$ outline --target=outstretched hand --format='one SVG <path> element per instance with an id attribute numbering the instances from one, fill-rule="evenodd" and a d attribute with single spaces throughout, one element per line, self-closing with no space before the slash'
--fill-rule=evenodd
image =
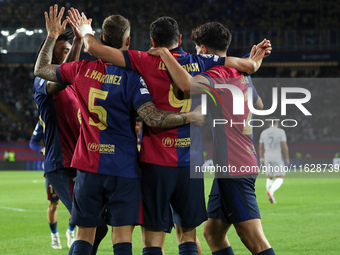
<path id="1" fill-rule="evenodd" d="M 60 10 L 59 15 L 58 12 L 58 6 L 56 3 L 53 8 L 53 6 L 50 6 L 49 14 L 49 16 L 47 12 L 44 12 L 46 24 L 46 28 L 48 35 L 49 36 L 55 38 L 56 38 L 65 31 L 67 23 L 67 20 L 64 20 L 61 24 L 61 20 L 65 9 L 63 6 Z"/>
<path id="2" fill-rule="evenodd" d="M 74 33 L 75 37 L 80 38 L 84 37 L 83 36 L 80 29 L 81 25 L 86 24 L 91 25 L 92 21 L 92 19 L 86 19 L 86 17 L 84 13 L 83 12 L 81 16 L 78 10 L 71 7 L 71 10 L 68 11 L 69 16 L 67 16 L 67 19 Z"/>

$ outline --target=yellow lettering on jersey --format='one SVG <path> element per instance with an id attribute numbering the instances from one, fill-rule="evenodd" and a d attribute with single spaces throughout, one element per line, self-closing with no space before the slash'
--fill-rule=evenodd
<path id="1" fill-rule="evenodd" d="M 114 76 L 115 75 L 106 75 L 105 79 L 105 83 L 112 83 Z"/>
<path id="2" fill-rule="evenodd" d="M 107 76 L 103 74 L 100 80 L 101 83 L 104 83 L 104 81 L 106 77 Z"/>
<path id="3" fill-rule="evenodd" d="M 158 69 L 161 70 L 166 70 L 165 64 L 161 61 L 160 60 Z"/>
<path id="4" fill-rule="evenodd" d="M 98 72 L 97 76 L 95 77 L 97 78 L 93 78 L 99 81 L 101 80 L 102 73 Z"/>
<path id="5" fill-rule="evenodd" d="M 200 70 L 198 64 L 199 63 L 188 63 L 190 64 L 182 65 L 182 67 L 188 72 L 199 72 Z"/>
<path id="6" fill-rule="evenodd" d="M 121 76 L 118 76 L 114 75 L 114 77 L 113 84 L 120 85 L 120 82 Z"/>
<path id="7" fill-rule="evenodd" d="M 98 72 L 94 70 L 93 70 L 91 74 L 90 78 L 95 79 L 96 76 Z"/>
<path id="8" fill-rule="evenodd" d="M 88 69 L 85 74 L 85 77 L 89 77 L 89 74 L 88 74 L 90 70 L 91 69 Z"/>

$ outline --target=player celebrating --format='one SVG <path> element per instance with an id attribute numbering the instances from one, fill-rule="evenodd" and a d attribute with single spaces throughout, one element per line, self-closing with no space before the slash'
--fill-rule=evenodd
<path id="1" fill-rule="evenodd" d="M 54 88 L 55 84 L 51 83 L 39 78 L 35 78 L 34 85 L 34 98 L 38 108 L 40 121 L 44 130 L 45 151 L 44 172 L 48 182 L 52 185 L 60 199 L 71 215 L 73 195 L 73 189 L 76 177 L 76 169 L 71 167 L 71 162 L 72 158 L 79 134 L 79 130 L 80 124 L 78 118 L 79 112 L 79 107 L 73 86 L 68 86 L 66 90 L 60 91 Z M 72 31 L 66 32 L 58 36 L 55 46 L 52 50 L 52 54 L 51 58 L 53 63 L 58 64 L 72 60 L 79 59 L 79 55 L 83 40 L 80 32 L 73 28 L 75 36 L 73 42 L 72 49 L 68 40 L 72 38 Z M 97 248 L 100 242 L 107 232 L 107 225 L 99 226 L 96 238 L 96 244 L 93 249 L 92 254 L 96 254 Z M 71 228 L 72 232 L 68 231 L 67 234 L 70 238 L 68 244 L 69 248 L 74 240 L 74 231 L 75 225 L 73 224 Z M 59 18 L 62 18 L 63 8 Z M 52 7 L 49 13 L 53 13 Z M 66 26 L 66 21 L 63 25 Z"/>
<path id="2" fill-rule="evenodd" d="M 252 87 L 250 77 L 244 76 L 234 69 L 221 66 L 216 66 L 194 78 L 192 93 L 203 91 L 196 87 L 206 89 L 210 86 L 215 88 L 222 103 L 217 110 L 212 101 L 208 104 L 210 125 L 211 127 L 214 147 L 213 158 L 215 166 L 230 166 L 234 171 L 217 176 L 212 188 L 213 192 L 219 196 L 220 204 L 215 204 L 213 209 L 211 199 L 208 206 L 209 218 L 221 218 L 221 220 L 209 219 L 205 226 L 205 236 L 214 255 L 230 255 L 234 254 L 226 235 L 232 223 L 242 241 L 252 254 L 271 255 L 275 254 L 263 232 L 254 188 L 257 172 L 257 160 L 251 137 L 253 129 L 247 124 L 252 115 L 248 107 L 248 87 Z M 192 38 L 196 45 L 197 53 L 207 53 L 225 56 L 231 40 L 230 31 L 218 22 L 211 22 L 198 27 L 192 34 Z M 169 72 L 176 84 L 190 85 L 190 77 L 173 58 L 169 58 L 167 48 L 153 50 L 153 54 L 160 54 Z M 233 95 L 229 89 L 216 88 L 216 84 L 231 84 L 241 90 L 244 98 L 243 103 L 244 113 L 240 115 L 233 115 Z M 254 46 L 250 56 L 257 61 L 261 61 L 265 54 L 270 54 L 271 46 L 269 41 L 264 40 L 260 45 Z M 213 126 L 214 119 L 225 119 L 239 124 Z M 257 109 L 262 107 L 261 100 L 254 94 L 253 100 Z M 245 172 L 241 169 L 251 169 Z"/>
<path id="3" fill-rule="evenodd" d="M 199 128 L 184 126 L 177 129 L 165 130 L 146 128 L 143 133 L 143 141 L 141 151 L 142 170 L 143 220 L 145 247 L 142 254 L 161 254 L 161 247 L 163 243 L 163 232 L 170 232 L 173 224 L 172 217 L 174 217 L 174 223 L 179 226 L 181 235 L 178 239 L 180 254 L 197 254 L 196 239 L 196 227 L 206 220 L 206 213 L 204 197 L 204 183 L 202 178 L 190 178 L 190 165 L 203 165 L 203 159 L 202 145 Z M 103 45 L 90 33 L 85 36 L 85 45 L 89 53 L 94 56 L 117 65 L 138 71 L 143 77 L 149 86 L 150 93 L 155 101 L 155 105 L 161 109 L 180 112 L 184 112 L 199 104 L 200 100 L 191 100 L 188 95 L 183 94 L 182 91 L 186 92 L 185 88 L 176 86 L 169 77 L 166 69 L 161 59 L 140 51 L 121 51 Z M 236 58 L 227 58 L 216 56 L 206 56 L 192 55 L 185 53 L 181 47 L 181 37 L 176 20 L 169 17 L 160 17 L 150 25 L 151 42 L 153 47 L 162 46 L 168 48 L 177 61 L 192 75 L 206 70 L 215 65 L 228 64 L 236 66 L 243 71 L 254 72 L 260 65 L 251 59 L 244 60 Z M 84 30 L 88 25 L 83 25 Z M 89 26 L 88 31 L 92 30 Z M 192 199 L 193 195 L 196 199 Z"/>
<path id="4" fill-rule="evenodd" d="M 57 223 L 58 215 L 57 211 L 59 202 L 59 198 L 56 193 L 51 184 L 45 179 L 45 185 L 47 193 L 47 197 L 49 202 L 47 212 L 47 216 L 51 232 L 52 246 L 53 249 L 60 249 L 62 248 L 57 227 Z M 45 146 L 40 145 L 39 141 L 43 140 L 43 128 L 39 121 L 38 121 L 34 130 L 31 137 L 29 145 L 32 150 L 39 152 L 45 155 Z M 72 247 L 71 246 L 74 240 L 74 231 L 75 227 L 73 224 L 69 223 L 68 229 L 66 233 L 68 247 Z"/>
<path id="5" fill-rule="evenodd" d="M 276 203 L 274 196 L 274 192 L 282 185 L 285 174 L 284 166 L 290 164 L 289 156 L 289 152 L 286 135 L 284 130 L 278 127 L 279 123 L 277 118 L 273 117 L 268 119 L 269 128 L 268 128 L 261 132 L 259 143 L 259 150 L 260 162 L 261 166 L 266 168 L 267 181 L 266 182 L 266 189 L 270 204 L 271 203 Z M 275 181 L 272 180 L 276 177 Z"/>
<path id="6" fill-rule="evenodd" d="M 141 200 L 140 179 L 140 173 L 137 161 L 138 156 L 135 129 L 135 111 L 139 114 L 148 126 L 168 128 L 186 124 L 190 120 L 202 124 L 203 119 L 201 115 L 197 114 L 200 110 L 199 106 L 193 113 L 176 113 L 158 110 L 153 103 L 146 84 L 140 75 L 135 72 L 105 63 L 101 60 L 93 61 L 82 60 L 71 63 L 65 63 L 59 66 L 50 64 L 50 59 L 56 38 L 65 29 L 57 15 L 57 5 L 55 5 L 54 12 L 50 11 L 50 17 L 45 13 L 48 36 L 43 49 L 46 54 L 40 54 L 35 67 L 35 75 L 53 81 L 59 81 L 61 85 L 55 84 L 55 89 L 62 89 L 69 84 L 73 84 L 80 102 L 82 123 L 78 142 L 72 162 L 72 166 L 78 168 L 77 177 L 74 193 L 74 202 L 72 210 L 72 220 L 78 227 L 77 238 L 70 250 L 69 254 L 88 254 L 91 250 L 96 226 L 106 222 L 113 227 L 112 241 L 115 254 L 131 254 L 132 231 L 135 225 L 140 223 L 139 213 Z M 112 15 L 103 22 L 103 34 L 101 38 L 105 44 L 127 51 L 130 41 L 130 25 L 126 19 L 118 15 Z M 74 24 L 78 22 L 77 18 L 68 17 L 69 23 Z M 83 33 L 90 32 L 86 29 Z"/>

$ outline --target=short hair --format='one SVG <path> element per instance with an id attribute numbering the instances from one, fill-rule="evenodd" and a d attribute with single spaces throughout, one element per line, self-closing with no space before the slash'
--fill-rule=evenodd
<path id="1" fill-rule="evenodd" d="M 192 31 L 191 38 L 195 44 L 199 46 L 204 45 L 214 50 L 223 51 L 227 51 L 228 48 L 231 42 L 232 36 L 229 30 L 220 23 L 218 22 L 208 22 L 196 28 Z"/>
<path id="2" fill-rule="evenodd" d="M 74 34 L 72 30 L 67 30 L 69 31 L 66 31 L 59 35 L 56 41 L 68 41 L 72 39 Z M 35 59 L 37 60 L 39 54 L 46 40 L 45 38 L 39 47 L 38 51 L 37 51 Z"/>
<path id="3" fill-rule="evenodd" d="M 129 20 L 124 17 L 120 15 L 111 15 L 105 19 L 102 25 L 103 40 L 105 45 L 113 47 L 118 49 L 122 47 L 123 45 L 126 33 L 130 31 L 130 24 Z"/>
<path id="4" fill-rule="evenodd" d="M 153 22 L 151 23 L 149 28 L 150 30 L 150 36 L 159 47 L 169 47 L 177 43 L 178 43 L 180 33 L 179 30 L 177 21 L 173 18 L 164 16 L 157 19 Z"/>

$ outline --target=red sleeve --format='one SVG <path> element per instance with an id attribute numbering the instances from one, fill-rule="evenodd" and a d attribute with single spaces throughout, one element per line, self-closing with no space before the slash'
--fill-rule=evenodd
<path id="1" fill-rule="evenodd" d="M 73 61 L 75 62 L 64 63 L 59 66 L 56 71 L 58 80 L 61 84 L 68 85 L 73 84 L 80 66 L 83 61 Z"/>

